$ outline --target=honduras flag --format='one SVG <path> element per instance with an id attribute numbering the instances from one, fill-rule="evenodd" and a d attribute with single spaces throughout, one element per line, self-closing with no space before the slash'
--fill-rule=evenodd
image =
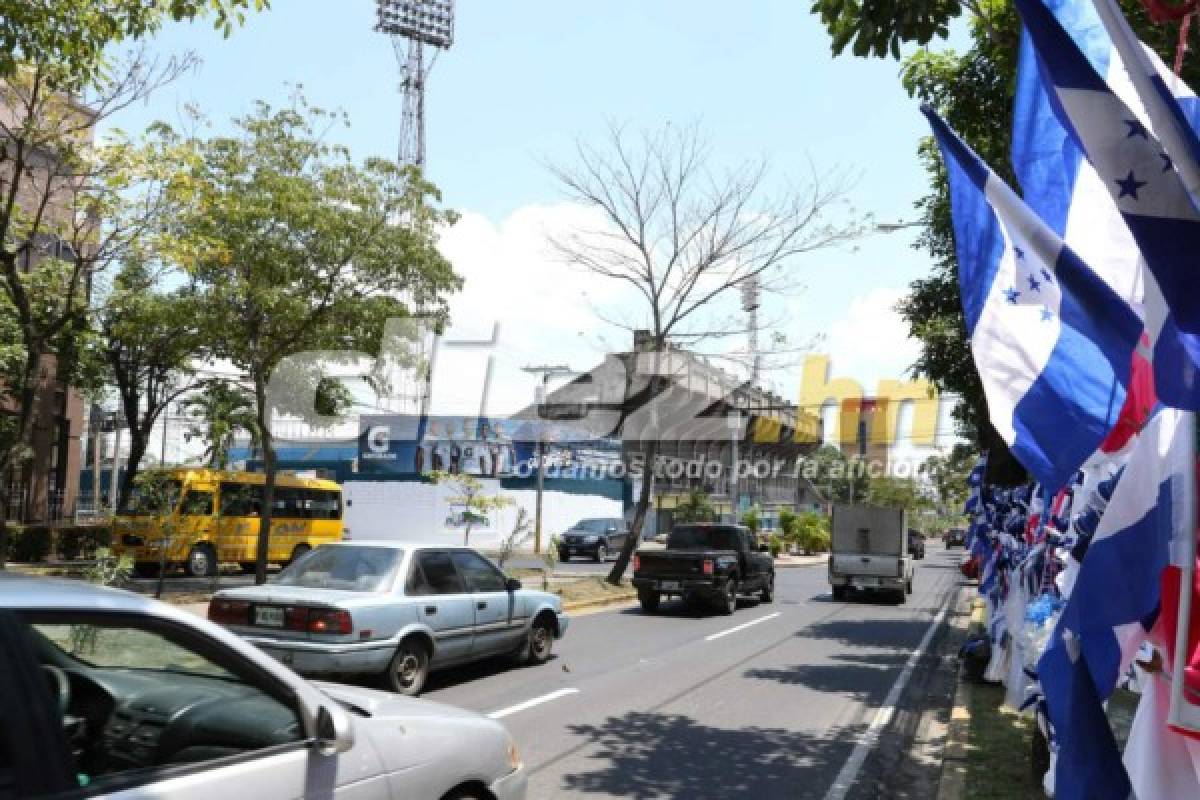
<path id="1" fill-rule="evenodd" d="M 992 424 L 1021 463 L 1043 484 L 1054 491 L 1067 484 L 1081 464 L 1095 451 L 1114 424 L 1124 400 L 1132 356 L 1143 326 L 1131 308 L 1101 280 L 930 109 L 924 109 L 943 153 L 949 181 L 961 293 L 968 336 L 988 402 Z"/>
<path id="2" fill-rule="evenodd" d="M 1016 0 L 1036 54 L 1048 102 L 1078 149 L 1086 155 L 1137 245 L 1149 273 L 1142 288 L 1148 344 L 1153 357 L 1156 395 L 1171 406 L 1200 408 L 1200 390 L 1194 365 L 1200 360 L 1200 295 L 1192 290 L 1192 260 L 1200 244 L 1200 216 L 1170 155 L 1162 149 L 1140 104 L 1127 104 L 1101 76 L 1094 61 L 1101 61 L 1113 68 L 1117 54 L 1099 31 L 1080 37 L 1092 51 L 1092 59 L 1085 55 L 1042 0 Z M 1127 73 L 1109 71 L 1116 87 L 1129 80 L 1116 78 Z M 1111 223 L 1097 217 L 1099 230 L 1111 230 Z"/>
<path id="3" fill-rule="evenodd" d="M 1189 412 L 1167 409 L 1160 411 L 1139 436 L 1088 547 L 1069 598 L 1038 669 L 1058 745 L 1055 797 L 1059 800 L 1125 799 L 1130 796 L 1130 786 L 1102 704 L 1111 694 L 1155 620 L 1159 605 L 1160 575 L 1169 562 L 1171 540 L 1190 533 L 1192 521 L 1193 419 Z"/>

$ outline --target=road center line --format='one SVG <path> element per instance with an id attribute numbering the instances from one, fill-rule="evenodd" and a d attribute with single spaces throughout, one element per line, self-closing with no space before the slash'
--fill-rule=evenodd
<path id="1" fill-rule="evenodd" d="M 492 712 L 486 715 L 492 719 L 499 719 L 575 693 L 581 691 L 576 688 L 564 688 L 523 702 L 515 705 Z"/>
<path id="2" fill-rule="evenodd" d="M 723 631 L 705 637 L 705 641 L 711 641 L 742 630 L 757 624 L 771 619 L 780 616 L 781 612 L 775 612 Z"/>
<path id="3" fill-rule="evenodd" d="M 843 800 L 860 772 L 868 754 L 874 748 L 881 730 L 889 724 L 901 695 L 911 677 L 917 663 L 926 650 L 944 619 L 952 598 L 944 603 L 930 625 L 916 649 L 912 652 L 899 676 L 872 720 L 836 777 L 834 782 L 825 796 L 824 800 Z"/>

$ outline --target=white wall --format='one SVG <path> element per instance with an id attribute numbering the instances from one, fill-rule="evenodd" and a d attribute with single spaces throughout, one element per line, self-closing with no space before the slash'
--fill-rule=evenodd
<path id="1" fill-rule="evenodd" d="M 452 486 L 406 481 L 389 482 L 351 481 L 343 485 L 346 525 L 353 540 L 380 539 L 407 541 L 444 541 L 450 544 L 462 544 L 464 527 L 447 523 L 462 511 L 448 501 L 457 494 Z M 543 497 L 543 533 L 546 538 L 561 533 L 577 520 L 587 517 L 622 517 L 622 503 L 607 497 L 546 491 Z M 535 490 L 500 490 L 498 480 L 482 479 L 485 494 L 498 493 L 511 498 L 514 504 L 491 514 L 487 525 L 477 523 L 471 528 L 470 545 L 485 549 L 499 547 L 502 537 L 511 533 L 520 506 L 526 509 L 532 526 L 536 499 Z M 532 540 L 525 547 L 532 549 Z"/>

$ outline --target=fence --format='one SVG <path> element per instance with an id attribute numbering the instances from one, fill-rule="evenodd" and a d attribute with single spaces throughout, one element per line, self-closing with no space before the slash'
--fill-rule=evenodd
<path id="1" fill-rule="evenodd" d="M 68 506 L 66 490 L 61 489 L 51 490 L 46 493 L 42 505 L 29 486 L 19 482 L 12 482 L 9 487 L 8 499 L 5 516 L 7 521 L 20 524 L 36 522 L 46 524 L 55 524 L 74 521 L 76 509 Z"/>

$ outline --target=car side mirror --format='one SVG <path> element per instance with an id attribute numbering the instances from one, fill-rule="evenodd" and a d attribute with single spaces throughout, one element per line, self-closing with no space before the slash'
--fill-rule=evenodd
<path id="1" fill-rule="evenodd" d="M 508 578 L 505 583 L 505 589 L 510 592 L 519 590 L 523 587 L 521 581 L 515 578 Z"/>
<path id="2" fill-rule="evenodd" d="M 317 715 L 316 724 L 317 732 L 316 739 L 318 751 L 325 756 L 331 756 L 349 751 L 353 747 L 355 740 L 353 726 L 348 712 L 339 706 L 321 705 Z"/>

